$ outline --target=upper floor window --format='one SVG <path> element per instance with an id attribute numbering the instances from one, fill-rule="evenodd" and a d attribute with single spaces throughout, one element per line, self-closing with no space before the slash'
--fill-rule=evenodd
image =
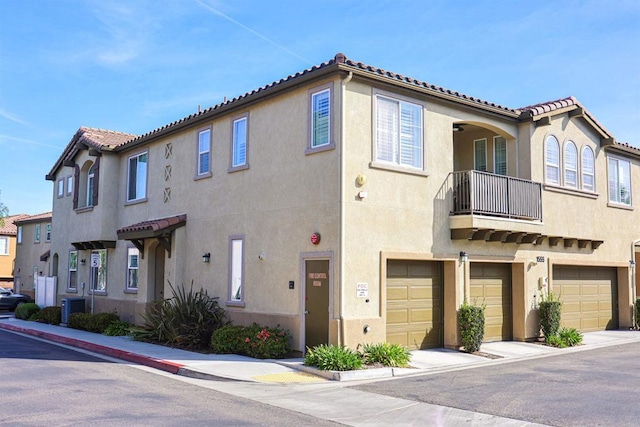
<path id="1" fill-rule="evenodd" d="M 89 169 L 87 173 L 86 196 L 86 202 L 85 206 L 94 206 L 95 177 L 95 164 L 92 164 Z"/>
<path id="2" fill-rule="evenodd" d="M 247 160 L 248 148 L 248 114 L 234 120 L 232 124 L 232 133 L 231 166 L 230 171 L 248 168 Z"/>
<path id="3" fill-rule="evenodd" d="M 375 126 L 376 146 L 376 160 L 384 163 L 418 169 L 423 169 L 423 141 L 422 106 L 417 104 L 376 94 L 376 121 Z"/>
<path id="4" fill-rule="evenodd" d="M 494 173 L 500 175 L 507 175 L 507 148 L 506 139 L 501 136 L 495 136 L 494 139 Z"/>
<path id="5" fill-rule="evenodd" d="M 139 258 L 139 250 L 136 248 L 128 248 L 127 255 L 127 268 L 128 272 L 127 277 L 127 289 L 138 289 L 138 280 Z"/>
<path id="6" fill-rule="evenodd" d="M 546 141 L 545 146 L 545 151 L 546 155 L 545 160 L 545 175 L 547 183 L 556 184 L 560 184 L 560 149 L 558 140 L 553 136 L 549 136 Z"/>
<path id="7" fill-rule="evenodd" d="M 145 152 L 128 158 L 128 176 L 127 197 L 127 201 L 134 201 L 141 200 L 146 198 L 147 180 L 147 170 L 148 156 L 147 152 Z"/>
<path id="8" fill-rule="evenodd" d="M 567 187 L 577 188 L 578 184 L 578 158 L 576 145 L 572 141 L 568 141 L 564 148 L 564 185 Z"/>
<path id="9" fill-rule="evenodd" d="M 64 178 L 57 181 L 57 197 L 60 198 L 64 196 Z"/>
<path id="10" fill-rule="evenodd" d="M 631 197 L 631 187 L 630 166 L 630 162 L 626 160 L 610 157 L 608 160 L 609 202 L 630 206 L 632 202 Z"/>
<path id="11" fill-rule="evenodd" d="M 17 229 L 17 243 L 19 244 L 23 243 L 22 242 L 23 227 L 18 225 Z"/>
<path id="12" fill-rule="evenodd" d="M 588 191 L 595 191 L 595 158 L 593 150 L 589 146 L 585 146 L 582 151 L 581 167 L 582 189 Z"/>
<path id="13" fill-rule="evenodd" d="M 198 137 L 198 176 L 204 175 L 210 172 L 211 144 L 211 132 L 210 128 L 199 132 Z"/>
<path id="14" fill-rule="evenodd" d="M 34 242 L 36 243 L 40 243 L 41 239 L 41 224 L 36 224 L 35 227 L 35 231 Z"/>
<path id="15" fill-rule="evenodd" d="M 46 226 L 45 242 L 50 242 L 51 240 L 51 235 L 52 225 L 51 223 L 47 223 Z"/>
<path id="16" fill-rule="evenodd" d="M 67 179 L 67 194 L 69 195 L 73 193 L 73 176 L 68 176 Z"/>
<path id="17" fill-rule="evenodd" d="M 480 171 L 487 171 L 487 154 L 486 145 L 487 139 L 479 139 L 474 141 L 474 169 Z"/>
<path id="18" fill-rule="evenodd" d="M 330 136 L 330 89 L 327 88 L 311 95 L 311 134 L 310 147 L 311 149 L 329 145 L 331 141 Z"/>
<path id="19" fill-rule="evenodd" d="M 5 236 L 0 236 L 0 255 L 9 255 L 9 238 Z"/>
<path id="20" fill-rule="evenodd" d="M 81 166 L 75 165 L 75 171 L 72 181 L 70 177 L 71 184 L 67 183 L 68 188 L 73 192 L 73 205 L 74 209 L 97 206 L 98 201 L 99 168 L 100 156 L 95 158 L 95 162 L 87 161 Z"/>

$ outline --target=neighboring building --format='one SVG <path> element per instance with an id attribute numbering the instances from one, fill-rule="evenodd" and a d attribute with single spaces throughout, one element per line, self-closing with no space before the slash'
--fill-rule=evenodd
<path id="1" fill-rule="evenodd" d="M 562 296 L 564 324 L 588 331 L 631 326 L 634 274 L 629 258 L 637 257 L 640 234 L 640 149 L 618 142 L 574 97 L 518 109 L 507 108 L 338 56 L 332 60 L 139 136 L 80 127 L 47 176 L 54 184 L 52 254 L 57 263 L 59 297 L 87 295 L 94 288 L 96 311 L 117 310 L 125 320 L 137 320 L 149 302 L 170 295 L 170 286 L 201 286 L 218 299 L 236 323 L 278 324 L 291 330 L 295 350 L 326 342 L 347 345 L 388 340 L 417 348 L 458 346 L 457 310 L 464 299 L 487 305 L 486 340 L 526 340 L 540 333 L 536 307 L 547 289 Z"/>
<path id="2" fill-rule="evenodd" d="M 20 236 L 16 227 L 15 222 L 28 215 L 23 214 L 8 216 L 3 219 L 4 225 L 0 226 L 0 287 L 13 289 L 14 285 L 14 264 L 16 256 L 16 241 L 20 240 Z"/>
<path id="3" fill-rule="evenodd" d="M 52 213 L 49 212 L 30 216 L 26 215 L 14 222 L 17 228 L 17 246 L 14 273 L 15 291 L 23 293 L 35 298 L 36 281 L 38 276 L 56 276 L 58 272 L 53 269 L 58 264 L 56 260 L 50 260 L 50 248 L 52 236 Z"/>

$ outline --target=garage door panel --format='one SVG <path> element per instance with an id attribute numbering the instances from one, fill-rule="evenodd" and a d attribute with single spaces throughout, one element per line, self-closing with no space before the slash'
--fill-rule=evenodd
<path id="1" fill-rule="evenodd" d="M 441 262 L 389 260 L 387 266 L 387 342 L 401 344 L 412 349 L 438 347 L 442 347 L 442 297 L 442 283 Z"/>
<path id="2" fill-rule="evenodd" d="M 511 264 L 472 263 L 470 274 L 471 279 L 470 288 L 470 302 L 479 305 L 485 305 L 485 326 L 484 341 L 491 341 L 510 340 L 512 332 L 511 287 Z"/>
<path id="3" fill-rule="evenodd" d="M 555 265 L 553 273 L 553 289 L 555 294 L 560 296 L 562 304 L 561 326 L 575 328 L 583 332 L 617 328 L 617 311 L 615 302 L 617 298 L 617 274 L 615 269 L 611 268 L 587 266 L 565 266 Z"/>

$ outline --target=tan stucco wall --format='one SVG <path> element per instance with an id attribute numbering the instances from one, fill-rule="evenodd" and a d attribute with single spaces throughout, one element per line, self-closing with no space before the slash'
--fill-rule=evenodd
<path id="1" fill-rule="evenodd" d="M 31 222 L 20 224 L 22 227 L 22 243 L 15 245 L 15 252 L 16 257 L 15 262 L 15 286 L 21 288 L 15 290 L 34 297 L 34 267 L 38 267 L 38 275 L 47 276 L 51 275 L 51 271 L 53 258 L 53 253 L 51 253 L 47 261 L 41 261 L 40 257 L 50 250 L 51 242 L 45 241 L 46 231 L 46 224 L 51 221 L 44 221 L 42 222 Z M 41 238 L 39 243 L 35 243 L 35 234 L 36 224 L 40 224 L 41 230 L 40 234 Z M 52 239 L 53 241 L 55 231 L 52 226 Z M 17 282 L 20 282 L 19 286 Z"/>

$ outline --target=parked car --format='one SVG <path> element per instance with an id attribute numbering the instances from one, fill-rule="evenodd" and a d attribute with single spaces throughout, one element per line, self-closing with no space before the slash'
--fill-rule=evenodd
<path id="1" fill-rule="evenodd" d="M 18 305 L 25 303 L 33 302 L 33 300 L 30 296 L 17 293 L 14 293 L 12 289 L 0 288 L 0 309 L 8 309 L 13 311 Z"/>

